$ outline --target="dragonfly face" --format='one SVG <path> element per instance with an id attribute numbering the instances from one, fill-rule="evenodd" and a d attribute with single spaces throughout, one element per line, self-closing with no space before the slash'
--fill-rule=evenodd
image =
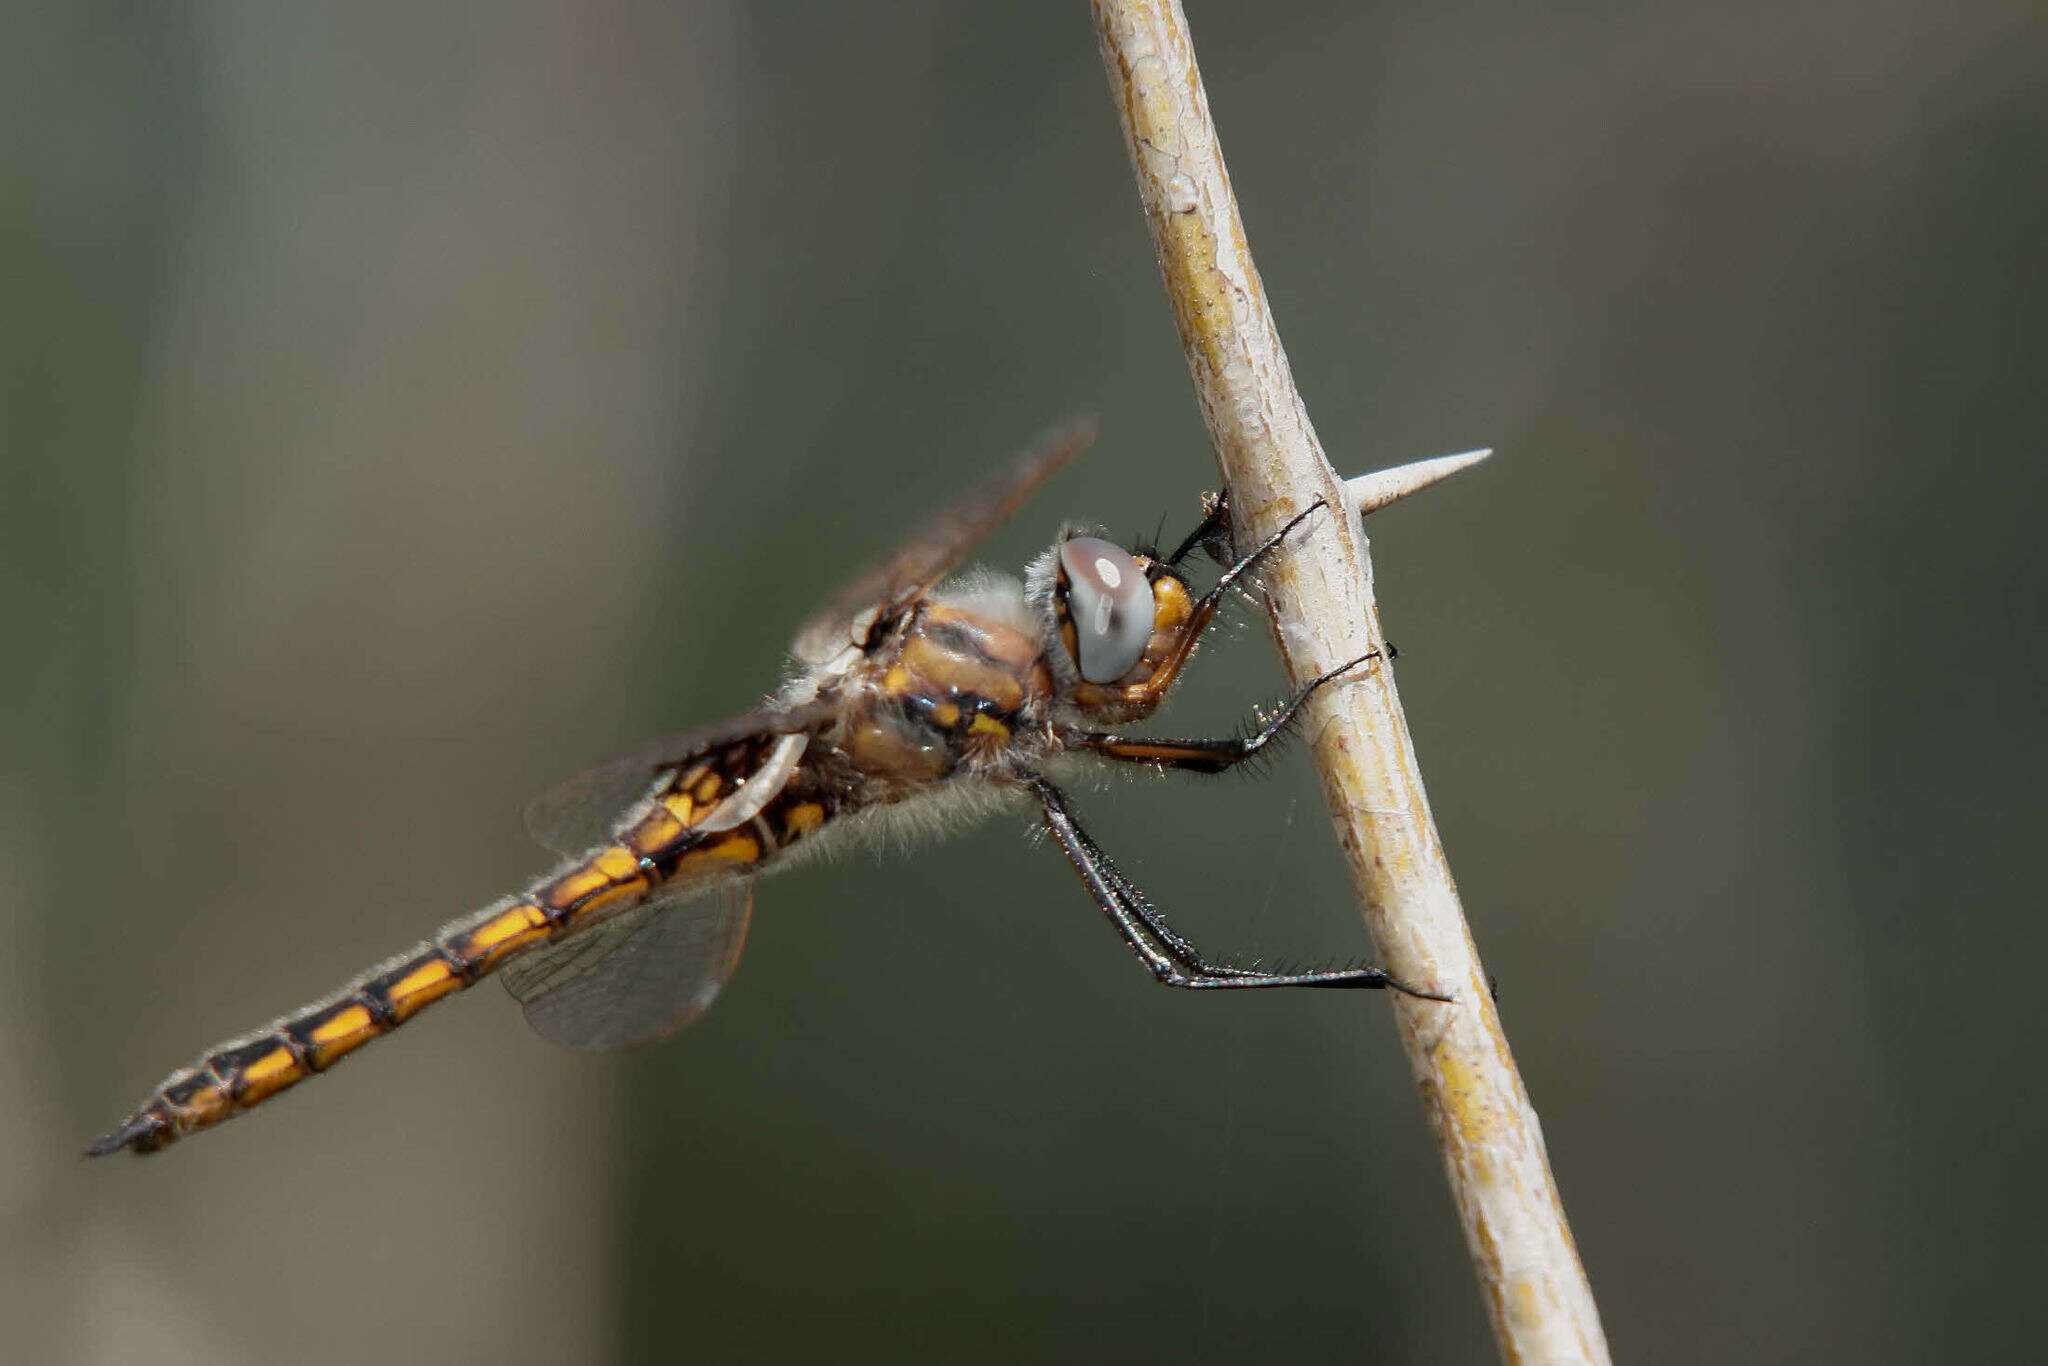
<path id="1" fill-rule="evenodd" d="M 1050 554 L 1055 570 L 1052 617 L 1056 625 L 1067 701 L 1078 710 L 1104 722 L 1127 722 L 1145 717 L 1160 704 L 1200 633 L 1186 581 L 1172 567 L 1097 537 L 1067 536 Z"/>
<path id="2" fill-rule="evenodd" d="M 1226 593 L 1321 506 L 1307 509 L 1197 599 L 1178 565 L 1193 546 L 1229 546 L 1220 500 L 1174 556 L 1131 550 L 1092 536 L 1066 534 L 1018 580 L 987 576 L 941 585 L 970 550 L 1093 436 L 1083 428 L 1056 437 L 982 487 L 849 587 L 798 634 L 793 676 L 756 709 L 729 721 L 660 738 L 554 788 L 528 808 L 529 827 L 568 861 L 521 893 L 444 926 L 433 937 L 276 1023 L 215 1048 L 159 1085 L 126 1120 L 90 1145 L 90 1153 L 148 1152 L 251 1108 L 403 1023 L 426 1006 L 497 971 L 540 1034 L 571 1049 L 608 1050 L 641 1044 L 683 1027 L 709 1007 L 735 969 L 748 925 L 754 879 L 841 832 L 927 799 L 992 792 L 1027 792 L 1097 905 L 1159 981 L 1181 988 L 1404 988 L 1373 967 L 1278 975 L 1210 960 L 1174 931 L 1080 825 L 1065 794 L 1042 774 L 1049 758 L 1074 753 L 1162 770 L 1218 773 L 1275 740 L 1313 690 L 1366 659 L 1310 683 L 1273 718 L 1243 738 L 1179 740 L 1128 737 L 1108 729 L 1147 717 L 1162 703 Z"/>

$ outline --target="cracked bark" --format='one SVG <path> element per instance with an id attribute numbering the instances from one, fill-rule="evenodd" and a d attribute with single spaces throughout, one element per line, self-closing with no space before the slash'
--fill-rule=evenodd
<path id="1" fill-rule="evenodd" d="M 1325 689 L 1312 701 L 1306 730 L 1366 923 L 1384 966 L 1403 981 L 1456 996 L 1452 1006 L 1395 997 L 1392 1010 L 1440 1151 L 1503 1361 L 1606 1363 L 1606 1342 L 1549 1167 L 1538 1120 L 1514 1065 L 1433 821 L 1391 671 L 1383 665 Z M 1266 575 L 1274 633 L 1290 677 L 1298 683 L 1383 646 L 1367 544 L 1356 510 L 1326 459 L 1296 388 L 1246 238 L 1199 77 L 1184 14 L 1176 0 L 1093 0 L 1098 35 L 1145 213 L 1200 405 L 1230 497 L 1238 544 L 1253 544 L 1319 497 L 1343 511 L 1290 540 Z"/>

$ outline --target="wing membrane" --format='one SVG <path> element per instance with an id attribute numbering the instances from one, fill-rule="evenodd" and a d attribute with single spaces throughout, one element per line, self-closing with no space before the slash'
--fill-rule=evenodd
<path id="1" fill-rule="evenodd" d="M 757 735 L 786 735 L 808 730 L 831 718 L 831 707 L 814 703 L 791 708 L 761 707 L 724 722 L 691 728 L 650 740 L 618 756 L 547 788 L 528 803 L 523 813 L 527 829 L 538 842 L 559 853 L 574 855 L 609 840 L 623 814 L 649 793 L 666 772 L 726 746 Z"/>
<path id="2" fill-rule="evenodd" d="M 932 520 L 889 556 L 854 581 L 803 626 L 792 650 L 800 661 L 820 664 L 849 645 L 852 625 L 871 609 L 895 605 L 935 586 L 996 527 L 1006 520 L 1046 479 L 1087 448 L 1094 440 L 1098 425 L 1087 418 L 1049 434 L 1011 466 L 992 475 L 952 507 Z"/>
<path id="3" fill-rule="evenodd" d="M 659 891 L 641 905 L 548 948 L 512 961 L 501 974 L 509 992 L 522 1003 L 526 1020 L 544 1039 L 576 1051 L 617 1051 L 653 1041 L 685 1027 L 708 1009 L 736 969 L 750 920 L 753 879 L 732 877 Z"/>
<path id="4" fill-rule="evenodd" d="M 868 612 L 902 603 L 933 587 L 1047 479 L 1093 443 L 1097 426 L 1090 418 L 1051 433 L 1009 467 L 995 473 L 833 599 L 802 628 L 792 649 L 799 661 L 818 665 L 840 654 L 852 642 L 853 625 Z M 759 734 L 785 735 L 812 728 L 831 718 L 831 706 L 813 701 L 787 706 L 766 705 L 726 722 L 684 730 L 653 740 L 542 791 L 525 809 L 526 826 L 538 841 L 557 852 L 573 855 L 608 840 L 623 814 L 649 793 L 662 775 L 722 746 Z"/>

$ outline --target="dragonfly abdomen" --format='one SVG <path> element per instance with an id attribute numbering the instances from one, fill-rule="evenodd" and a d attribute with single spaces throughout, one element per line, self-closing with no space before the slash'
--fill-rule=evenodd
<path id="1" fill-rule="evenodd" d="M 657 882 L 750 866 L 767 852 L 752 825 L 703 837 L 670 816 L 665 824 L 653 812 L 622 835 L 623 842 L 600 847 L 527 891 L 448 924 L 432 939 L 364 973 L 333 994 L 253 1034 L 224 1043 L 161 1083 L 127 1120 L 89 1145 L 94 1157 L 121 1149 L 145 1154 L 253 1108 L 408 1021 L 425 1007 L 480 980 L 522 952 L 562 938 L 639 902 Z"/>

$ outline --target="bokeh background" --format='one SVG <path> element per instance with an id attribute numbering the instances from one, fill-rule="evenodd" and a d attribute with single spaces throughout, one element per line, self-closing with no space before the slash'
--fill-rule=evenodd
<path id="1" fill-rule="evenodd" d="M 529 792 L 627 741 L 743 707 L 774 681 L 786 632 L 823 593 L 963 480 L 1076 410 L 1102 414 L 1105 440 L 987 547 L 1016 564 L 1072 516 L 1130 535 L 1184 527 L 1213 478 L 1082 4 L 74 4 L 10 7 L 0 50 L 0 568 L 0 936 L 0 1303 L 11 1360 L 90 1363 L 1276 1359 L 1488 1360 L 1485 1323 L 1384 1001 L 1186 997 L 1155 988 L 1021 818 L 904 857 L 809 868 L 766 885 L 748 958 L 722 1006 L 686 1037 L 625 1061 L 556 1054 L 488 987 L 255 1116 L 145 1162 L 82 1163 L 77 1149 L 174 1064 L 336 983 L 542 868 L 517 819 Z M 1491 443 L 1495 462 L 1372 521 L 1381 597 L 1432 798 L 1620 1361 L 2004 1360 L 2041 1341 L 2043 833 L 2045 42 L 2029 3 L 1192 5 L 1198 47 L 1264 277 L 1323 440 L 1347 471 Z M 1260 780 L 1134 782 L 1081 795 L 1099 835 L 1198 939 L 1229 952 L 1314 961 L 1363 951 L 1314 781 L 1296 753 Z M 1244 622 L 1209 648 L 1162 729 L 1223 725 L 1282 685 L 1262 627 Z"/>

